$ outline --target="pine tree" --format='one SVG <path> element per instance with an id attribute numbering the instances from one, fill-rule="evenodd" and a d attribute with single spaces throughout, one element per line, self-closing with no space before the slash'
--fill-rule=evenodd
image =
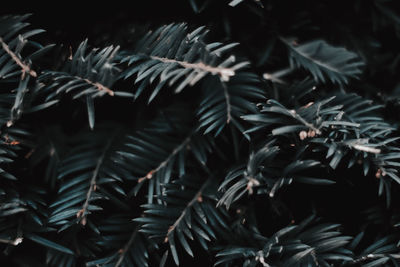
<path id="1" fill-rule="evenodd" d="M 111 32 L 87 32 L 88 39 L 59 44 L 50 38 L 60 36 L 37 28 L 34 15 L 3 14 L 0 18 L 0 243 L 2 266 L 113 266 L 117 267 L 146 266 L 400 266 L 400 186 L 399 81 L 400 10 L 390 0 L 348 1 L 285 1 L 262 0 L 206 1 L 190 0 L 177 3 L 150 2 L 152 13 L 157 5 L 164 18 L 144 16 L 137 20 L 126 10 L 121 13 L 126 24 Z M 178 21 L 173 14 L 181 6 L 187 22 Z M 137 6 L 137 14 L 148 11 Z M 99 29 L 106 29 L 107 20 Z"/>

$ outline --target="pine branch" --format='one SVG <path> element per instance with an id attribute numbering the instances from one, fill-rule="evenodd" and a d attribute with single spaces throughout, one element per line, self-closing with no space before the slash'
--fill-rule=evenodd
<path id="1" fill-rule="evenodd" d="M 298 151 L 290 152 L 290 148 L 282 149 L 276 145 L 276 140 L 272 140 L 258 150 L 250 154 L 246 165 L 242 164 L 234 168 L 228 173 L 218 189 L 224 194 L 218 200 L 217 206 L 225 205 L 228 210 L 233 203 L 241 199 L 247 192 L 249 196 L 255 193 L 260 194 L 266 194 L 272 199 L 278 190 L 293 183 L 297 183 L 329 185 L 335 182 L 327 179 L 322 179 L 305 174 L 310 170 L 322 164 L 318 161 L 310 159 L 305 159 L 305 148 L 298 148 Z"/>
<path id="2" fill-rule="evenodd" d="M 188 203 L 181 213 L 181 214 L 178 218 L 173 224 L 174 225 L 169 226 L 167 233 L 167 235 L 164 241 L 165 243 L 168 242 L 170 234 L 171 235 L 172 235 L 178 225 L 180 224 L 187 214 L 188 210 L 192 208 L 193 205 L 197 202 L 202 202 L 202 198 L 201 196 L 204 190 L 208 185 L 210 181 L 210 179 L 204 183 L 196 193 L 194 196 Z"/>
<path id="3" fill-rule="evenodd" d="M 124 150 L 119 151 L 120 155 L 130 162 L 133 171 L 138 178 L 137 186 L 132 189 L 131 194 L 137 194 L 146 181 L 149 181 L 148 186 L 149 197 L 147 202 L 152 203 L 154 198 L 152 192 L 157 192 L 161 193 L 163 184 L 168 183 L 171 177 L 175 175 L 182 177 L 185 173 L 188 164 L 192 165 L 200 163 L 202 165 L 206 164 L 208 153 L 212 151 L 213 142 L 210 136 L 202 135 L 192 128 L 191 113 L 187 111 L 188 106 L 181 106 L 177 105 L 171 107 L 160 114 L 148 125 L 134 134 L 126 138 Z M 194 163 L 191 159 L 195 159 Z"/>
<path id="4" fill-rule="evenodd" d="M 227 117 L 226 122 L 228 125 L 231 120 L 232 115 L 231 114 L 232 107 L 231 106 L 230 97 L 228 91 L 227 85 L 224 83 L 222 83 L 223 91 L 224 89 L 224 94 L 226 101 L 226 111 Z"/>
<path id="5" fill-rule="evenodd" d="M 230 56 L 223 59 L 222 53 L 229 50 L 238 44 L 235 43 L 224 45 L 220 43 L 212 43 L 208 44 L 204 41 L 207 32 L 203 27 L 199 27 L 192 32 L 188 32 L 188 28 L 186 24 L 173 24 L 162 26 L 153 32 L 149 32 L 143 39 L 139 41 L 137 48 L 133 53 L 133 55 L 123 58 L 122 62 L 128 62 L 128 68 L 121 76 L 126 79 L 136 74 L 135 84 L 140 83 L 135 94 L 135 98 L 139 97 L 145 88 L 157 80 L 157 85 L 152 92 L 148 100 L 148 104 L 155 98 L 167 82 L 169 86 L 176 84 L 175 93 L 179 93 L 189 86 L 192 86 L 210 74 L 219 77 L 222 82 L 226 82 L 235 76 L 237 70 L 246 66 L 249 62 L 243 62 L 235 64 L 235 56 Z M 168 43 L 168 49 L 164 46 Z"/>
<path id="6" fill-rule="evenodd" d="M 209 65 L 206 64 L 202 62 L 196 63 L 191 63 L 183 61 L 175 60 L 176 59 L 163 58 L 155 56 L 151 56 L 152 59 L 158 60 L 164 63 L 175 63 L 180 65 L 185 68 L 190 69 L 195 69 L 201 71 L 208 72 L 214 75 L 219 75 L 222 81 L 229 81 L 230 77 L 234 76 L 235 74 L 235 69 L 233 68 L 216 67 Z M 194 84 L 196 80 L 192 80 L 190 84 L 192 85 Z"/>
<path id="7" fill-rule="evenodd" d="M 21 59 L 12 51 L 10 50 L 9 46 L 5 43 L 1 37 L 0 38 L 0 42 L 3 48 L 17 64 L 21 67 L 22 71 L 22 75 L 21 79 L 23 80 L 25 76 L 26 73 L 33 77 L 37 77 L 37 75 L 35 71 L 29 66 L 28 65 L 23 63 Z"/>
<path id="8" fill-rule="evenodd" d="M 334 262 L 338 263 L 352 260 L 352 252 L 345 247 L 352 238 L 348 236 L 344 236 L 337 229 L 339 224 L 318 224 L 310 226 L 315 217 L 311 216 L 298 225 L 292 225 L 282 228 L 269 237 L 265 237 L 258 233 L 255 225 L 251 231 L 246 228 L 236 234 L 242 235 L 236 238 L 242 245 L 231 246 L 220 251 L 217 255 L 218 260 L 214 265 L 225 264 L 234 264 L 238 262 L 242 262 L 256 266 L 259 262 L 264 266 L 296 266 L 300 265 L 313 266 L 317 266 L 321 265 L 328 266 Z M 249 242 L 246 247 L 246 240 L 255 240 Z"/>
<path id="9" fill-rule="evenodd" d="M 201 101 L 197 113 L 199 120 L 199 128 L 204 129 L 204 133 L 214 132 L 214 136 L 219 135 L 226 125 L 231 123 L 248 139 L 250 138 L 245 132 L 241 117 L 246 114 L 258 111 L 253 101 L 261 101 L 266 98 L 261 87 L 260 82 L 257 76 L 251 73 L 245 72 L 239 72 L 228 82 L 222 82 L 214 77 L 210 77 L 206 78 L 203 84 L 203 89 Z"/>
<path id="10" fill-rule="evenodd" d="M 289 110 L 289 114 L 294 118 L 302 123 L 307 127 L 313 131 L 316 133 L 314 134 L 320 135 L 321 133 L 320 127 L 318 128 L 311 123 L 310 123 L 306 120 L 300 115 L 295 111 L 297 110 Z M 319 107 L 318 110 L 320 109 Z M 318 114 L 317 115 L 318 117 Z"/>
<path id="11" fill-rule="evenodd" d="M 361 68 L 364 64 L 356 54 L 341 47 L 334 47 L 321 40 L 317 40 L 306 43 L 302 45 L 298 45 L 297 42 L 284 39 L 285 38 L 280 38 L 282 42 L 286 44 L 290 51 L 290 61 L 292 66 L 301 66 L 310 71 L 316 81 L 320 81 L 325 82 L 325 76 L 329 78 L 331 82 L 341 85 L 348 83 L 348 78 L 353 77 L 357 77 L 357 75 L 361 74 Z"/>
<path id="12" fill-rule="evenodd" d="M 52 45 L 43 46 L 36 42 L 27 39 L 43 32 L 45 30 L 36 29 L 25 31 L 23 29 L 31 24 L 24 22 L 30 15 L 17 16 L 0 16 L 0 63 L 0 76 L 2 79 L 11 81 L 20 74 L 20 80 L 24 80 L 27 75 L 35 78 L 38 75 L 36 71 L 31 68 L 32 60 L 35 60 L 39 58 L 49 51 L 54 46 Z M 28 45 L 30 49 L 24 49 Z"/>
<path id="13" fill-rule="evenodd" d="M 310 102 L 304 106 L 298 107 L 298 95 L 305 96 L 313 90 L 302 92 L 303 84 L 295 90 L 291 90 L 297 92 L 287 105 L 295 108 L 291 109 L 274 100 L 269 100 L 261 110 L 261 114 L 256 114 L 243 116 L 244 119 L 257 125 L 245 132 L 256 132 L 267 129 L 272 129 L 272 135 L 284 135 L 291 138 L 312 144 L 313 146 L 318 145 L 312 151 L 325 153 L 331 168 L 336 169 L 345 157 L 346 154 L 350 154 L 352 159 L 347 162 L 347 168 L 352 167 L 359 158 L 363 158 L 363 174 L 367 175 L 373 167 L 376 171 L 375 177 L 380 178 L 380 194 L 386 193 L 388 202 L 390 198 L 390 178 L 400 184 L 397 167 L 399 165 L 400 155 L 395 145 L 399 137 L 393 136 L 394 128 L 383 120 L 380 116 L 373 112 L 380 108 L 380 105 L 373 105 L 370 100 L 365 100 L 358 95 L 338 93 L 334 96 L 317 102 Z"/>
<path id="14" fill-rule="evenodd" d="M 160 204 L 146 204 L 141 206 L 146 209 L 143 216 L 133 220 L 142 224 L 140 232 L 146 233 L 149 237 L 160 243 L 168 243 L 175 263 L 179 266 L 179 257 L 176 242 L 177 240 L 189 255 L 194 256 L 187 239 L 198 240 L 204 249 L 208 250 L 206 242 L 216 238 L 216 233 L 223 233 L 228 227 L 225 221 L 225 216 L 216 208 L 213 200 L 214 196 L 210 191 L 206 192 L 212 185 L 212 177 L 205 181 L 194 175 L 188 175 L 165 185 L 163 196 L 159 196 Z"/>
<path id="15" fill-rule="evenodd" d="M 81 43 L 71 59 L 66 62 L 61 71 L 46 71 L 39 77 L 39 81 L 46 85 L 40 90 L 47 95 L 46 101 L 54 101 L 60 99 L 63 94 L 69 93 L 73 95 L 73 99 L 85 97 L 88 114 L 88 118 L 90 129 L 94 128 L 95 115 L 94 98 L 103 96 L 104 94 L 122 96 L 131 96 L 131 94 L 111 90 L 112 85 L 118 80 L 117 74 L 120 70 L 116 66 L 116 58 L 119 47 L 110 46 L 100 50 L 95 48 L 88 52 L 87 49 L 87 40 Z"/>
<path id="16" fill-rule="evenodd" d="M 102 154 L 97 161 L 97 163 L 92 175 L 92 177 L 90 181 L 90 184 L 89 189 L 86 195 L 86 199 L 82 207 L 83 208 L 79 210 L 76 215 L 82 225 L 86 225 L 86 217 L 88 212 L 87 211 L 91 197 L 92 193 L 96 190 L 96 180 L 98 176 L 99 172 L 100 169 L 102 165 L 107 152 L 111 145 L 115 135 L 115 133 L 110 139 L 104 149 L 102 153 Z"/>
<path id="17" fill-rule="evenodd" d="M 110 96 L 114 96 L 114 91 L 113 91 L 107 87 L 103 85 L 98 82 L 93 82 L 86 78 L 82 78 L 77 76 L 75 76 L 75 78 L 83 80 L 88 83 L 88 84 L 93 85 L 98 88 L 99 91 L 104 91 L 110 95 Z"/>
<path id="18" fill-rule="evenodd" d="M 93 200 L 102 199 L 115 200 L 113 194 L 126 195 L 118 183 L 123 181 L 123 179 L 131 179 L 131 174 L 129 171 L 129 166 L 125 166 L 116 151 L 123 145 L 118 138 L 124 134 L 121 129 L 112 125 L 99 125 L 99 130 L 95 132 L 82 133 L 77 135 L 77 142 L 73 147 L 69 155 L 65 157 L 59 165 L 58 178 L 60 185 L 56 199 L 50 206 L 52 211 L 49 217 L 49 223 L 58 226 L 62 230 L 67 229 L 76 223 L 87 224 L 87 215 L 93 211 L 103 209 L 96 204 L 92 204 Z M 121 209 L 126 207 L 123 202 L 118 202 Z M 104 146 L 99 147 L 99 144 L 104 144 Z M 112 166 L 109 162 L 113 162 Z"/>
<path id="19" fill-rule="evenodd" d="M 190 143 L 193 133 L 192 132 L 189 136 L 184 139 L 182 143 L 181 143 L 173 149 L 171 153 L 169 154 L 168 155 L 165 160 L 160 163 L 156 168 L 150 171 L 144 176 L 138 179 L 138 183 L 142 183 L 145 179 L 151 179 L 153 176 L 155 174 L 162 169 L 167 166 L 168 163 L 179 153 L 184 149 L 185 149 L 188 144 Z"/>

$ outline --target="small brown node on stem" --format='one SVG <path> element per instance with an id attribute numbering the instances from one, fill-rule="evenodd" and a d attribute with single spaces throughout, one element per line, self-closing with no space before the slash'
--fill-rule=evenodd
<path id="1" fill-rule="evenodd" d="M 304 130 L 300 132 L 299 135 L 300 140 L 302 140 L 306 139 L 308 135 L 306 131 L 304 131 Z"/>
<path id="2" fill-rule="evenodd" d="M 83 216 L 84 212 L 84 210 L 82 209 L 78 211 L 76 215 L 77 218 L 79 218 Z"/>
<path id="3" fill-rule="evenodd" d="M 148 174 L 147 172 L 146 178 L 148 179 L 151 179 L 153 175 L 154 171 L 155 170 L 151 170 Z"/>
<path id="4" fill-rule="evenodd" d="M 71 60 L 73 59 L 72 46 L 69 46 L 69 51 L 70 55 L 69 55 L 68 59 Z"/>
<path id="5" fill-rule="evenodd" d="M 383 171 L 379 168 L 376 173 L 375 176 L 377 179 L 381 178 L 381 177 L 386 175 L 386 172 Z"/>
<path id="6" fill-rule="evenodd" d="M 248 191 L 250 195 L 253 194 L 253 187 L 256 186 L 260 185 L 260 182 L 257 180 L 253 178 L 249 178 L 249 180 L 247 184 L 246 190 Z"/>
<path id="7" fill-rule="evenodd" d="M 315 137 L 316 133 L 314 130 L 310 130 L 307 132 L 307 136 L 311 138 Z"/>
<path id="8" fill-rule="evenodd" d="M 306 109 L 307 108 L 313 105 L 315 103 L 313 102 L 309 102 L 309 103 L 303 106 L 302 108 Z"/>
<path id="9" fill-rule="evenodd" d="M 146 179 L 150 179 L 152 178 L 155 171 L 156 170 L 152 170 L 148 172 L 145 176 L 138 179 L 138 183 L 140 183 L 144 181 Z"/>

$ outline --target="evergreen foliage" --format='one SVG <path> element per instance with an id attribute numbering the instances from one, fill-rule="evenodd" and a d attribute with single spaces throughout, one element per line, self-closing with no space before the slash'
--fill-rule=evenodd
<path id="1" fill-rule="evenodd" d="M 162 19 L 145 16 L 135 21 L 129 11 L 120 11 L 126 23 L 110 32 L 102 32 L 110 21 L 100 24 L 100 31 L 88 32 L 88 38 L 65 42 L 58 34 L 36 29 L 35 15 L 2 14 L 0 20 L 0 266 L 105 266 L 109 267 L 154 266 L 400 266 L 400 183 L 399 84 L 400 10 L 395 8 L 394 1 L 380 0 L 356 1 L 287 1 L 260 0 L 206 1 L 189 0 L 181 2 L 184 16 L 176 19 L 176 4 L 149 1 L 164 13 Z"/>

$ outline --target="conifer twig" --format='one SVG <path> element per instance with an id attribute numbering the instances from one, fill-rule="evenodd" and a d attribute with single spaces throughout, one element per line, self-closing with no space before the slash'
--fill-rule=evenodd
<path id="1" fill-rule="evenodd" d="M 169 236 L 171 232 L 173 232 L 185 216 L 187 213 L 188 209 L 192 207 L 196 202 L 201 202 L 203 201 L 202 196 L 202 194 L 205 188 L 207 187 L 208 183 L 211 180 L 207 180 L 200 188 L 191 200 L 186 206 L 179 217 L 178 218 L 174 223 L 174 224 L 170 226 L 167 232 L 167 234 L 164 240 L 165 243 L 168 242 L 168 236 Z"/>
<path id="2" fill-rule="evenodd" d="M 114 96 L 114 91 L 113 91 L 107 87 L 102 84 L 98 82 L 94 82 L 86 78 L 84 78 L 77 76 L 73 76 L 76 78 L 84 81 L 89 84 L 94 86 L 100 91 L 104 91 L 111 96 Z"/>
<path id="3" fill-rule="evenodd" d="M 226 106 L 227 118 L 226 123 L 229 123 L 231 120 L 231 109 L 230 94 L 229 96 L 227 85 L 225 83 L 221 83 L 224 91 L 225 100 L 226 102 Z"/>
<path id="4" fill-rule="evenodd" d="M 185 138 L 183 142 L 176 147 L 168 156 L 165 160 L 160 163 L 156 168 L 151 170 L 144 176 L 138 179 L 138 183 L 140 183 L 144 181 L 146 179 L 151 179 L 155 173 L 156 173 L 167 165 L 170 160 L 178 153 L 190 142 L 192 135 L 191 133 L 189 136 Z"/>
<path id="5" fill-rule="evenodd" d="M 208 72 L 214 75 L 219 75 L 223 81 L 228 81 L 230 77 L 235 75 L 235 70 L 232 68 L 216 67 L 204 64 L 203 62 L 193 63 L 186 62 L 184 61 L 180 61 L 173 59 L 166 58 L 155 56 L 151 56 L 152 59 L 160 61 L 164 63 L 175 63 L 180 65 L 185 68 L 201 70 L 207 72 Z"/>
<path id="6" fill-rule="evenodd" d="M 93 172 L 88 192 L 87 191 L 86 199 L 82 207 L 77 213 L 76 215 L 82 225 L 86 225 L 86 218 L 90 200 L 92 194 L 96 189 L 96 183 L 100 168 L 104 160 L 106 153 L 108 149 L 111 145 L 113 138 L 110 138 L 101 155 L 97 162 L 95 169 Z"/>
<path id="7" fill-rule="evenodd" d="M 32 71 L 31 67 L 24 63 L 22 61 L 9 47 L 3 40 L 0 36 L 0 42 L 3 48 L 10 57 L 21 67 L 22 71 L 22 80 L 25 76 L 25 73 L 27 73 L 31 76 L 33 77 L 37 77 L 37 73 L 33 70 Z"/>

